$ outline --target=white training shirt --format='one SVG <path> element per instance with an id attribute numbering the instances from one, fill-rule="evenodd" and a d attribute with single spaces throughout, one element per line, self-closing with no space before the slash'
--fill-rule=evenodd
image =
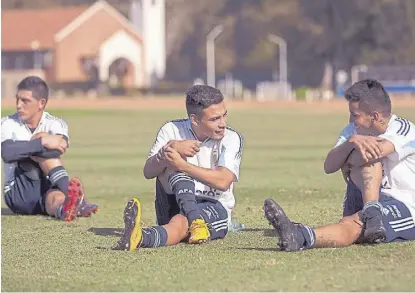
<path id="1" fill-rule="evenodd" d="M 52 134 L 60 134 L 65 136 L 69 139 L 68 131 L 68 127 L 65 121 L 59 118 L 53 116 L 46 112 L 43 112 L 42 117 L 37 127 L 33 133 L 25 123 L 20 119 L 18 113 L 5 117 L 1 119 L 1 144 L 6 140 L 12 139 L 14 141 L 29 141 L 36 134 L 42 132 L 46 132 Z M 12 163 L 10 164 L 4 163 L 5 181 L 6 183 L 12 180 L 14 176 L 14 171 L 18 163 Z"/>
<path id="2" fill-rule="evenodd" d="M 383 175 L 381 192 L 398 200 L 406 204 L 410 210 L 413 217 L 415 218 L 415 128 L 414 124 L 406 119 L 393 114 L 389 122 L 385 133 L 379 135 L 379 138 L 385 139 L 391 142 L 395 146 L 395 151 L 382 160 L 383 171 Z M 354 124 L 352 122 L 342 130 L 336 146 L 340 145 L 349 139 L 356 131 Z"/>
<path id="3" fill-rule="evenodd" d="M 229 169 L 235 176 L 234 182 L 239 181 L 239 172 L 244 145 L 242 136 L 237 132 L 229 127 L 225 129 L 224 137 L 220 140 L 207 139 L 201 143 L 200 150 L 195 156 L 187 158 L 187 161 L 192 164 L 203 168 L 214 169 L 219 166 Z M 161 148 L 167 144 L 171 140 L 198 140 L 195 135 L 189 119 L 180 119 L 168 122 L 162 126 L 158 133 L 155 141 L 149 153 L 148 158 L 157 154 Z M 217 190 L 205 185 L 195 179 L 196 196 L 209 198 L 217 200 L 230 212 L 233 208 L 235 204 L 235 199 L 233 191 L 234 183 L 232 183 L 229 189 L 224 192 Z M 162 172 L 158 177 L 166 193 L 171 194 L 173 193 L 168 182 L 167 174 Z"/>

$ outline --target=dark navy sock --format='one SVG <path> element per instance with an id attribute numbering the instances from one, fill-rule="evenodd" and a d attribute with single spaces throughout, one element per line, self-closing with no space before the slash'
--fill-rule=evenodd
<path id="1" fill-rule="evenodd" d="M 306 225 L 304 225 L 298 224 L 300 225 L 296 225 L 298 229 L 300 237 L 300 238 L 303 242 L 303 245 L 302 245 L 304 249 L 310 249 L 315 244 L 316 236 L 314 230 L 310 227 Z"/>
<path id="2" fill-rule="evenodd" d="M 69 178 L 67 172 L 63 166 L 60 166 L 56 167 L 51 170 L 50 171 L 48 175 L 49 176 L 49 180 L 51 183 L 51 185 L 56 187 L 66 195 L 68 194 L 68 190 Z"/>
<path id="3" fill-rule="evenodd" d="M 362 213 L 364 219 L 372 218 L 378 216 L 382 216 L 382 212 L 383 208 L 382 204 L 378 201 L 370 201 L 366 203 L 363 208 Z"/>
<path id="4" fill-rule="evenodd" d="M 196 219 L 201 219 L 200 211 L 197 205 L 195 194 L 195 184 L 193 180 L 189 175 L 182 173 L 177 172 L 169 175 L 169 183 L 176 197 L 176 200 L 181 211 L 188 219 L 189 225 Z"/>
<path id="5" fill-rule="evenodd" d="M 146 248 L 151 248 L 162 247 L 166 245 L 167 241 L 167 233 L 166 229 L 162 226 L 153 226 L 151 227 L 147 227 L 142 229 L 142 240 L 140 244 L 139 243 L 139 247 Z"/>

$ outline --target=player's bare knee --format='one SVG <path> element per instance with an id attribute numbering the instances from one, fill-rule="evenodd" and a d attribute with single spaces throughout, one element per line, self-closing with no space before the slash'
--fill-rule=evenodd
<path id="1" fill-rule="evenodd" d="M 340 220 L 340 224 L 341 224 L 348 227 L 348 231 L 350 235 L 354 237 L 352 238 L 357 238 L 362 234 L 362 230 L 363 226 L 362 222 L 360 218 L 360 214 L 358 213 L 355 214 L 350 216 L 344 217 Z"/>
<path id="2" fill-rule="evenodd" d="M 63 163 L 60 158 L 41 158 L 37 157 L 35 160 L 39 165 L 42 170 L 45 174 L 48 174 L 50 170 L 51 170 L 56 167 L 61 166 L 63 166 Z"/>
<path id="3" fill-rule="evenodd" d="M 361 166 L 353 167 L 350 170 L 350 174 L 351 176 L 355 175 L 359 175 L 361 176 L 363 170 L 365 170 L 367 172 L 371 172 L 375 173 L 383 171 L 382 170 L 382 166 L 380 162 L 376 162 L 374 163 L 373 163 Z"/>
<path id="4" fill-rule="evenodd" d="M 188 225 L 188 221 L 186 217 L 180 214 L 178 214 L 171 219 L 170 223 L 174 224 L 177 229 L 179 235 L 180 233 L 180 237 L 183 238 L 186 236 L 189 227 Z"/>
<path id="5" fill-rule="evenodd" d="M 166 177 L 169 178 L 170 176 L 171 175 L 178 172 L 178 171 L 175 170 L 175 169 L 168 167 L 167 167 L 165 171 Z"/>

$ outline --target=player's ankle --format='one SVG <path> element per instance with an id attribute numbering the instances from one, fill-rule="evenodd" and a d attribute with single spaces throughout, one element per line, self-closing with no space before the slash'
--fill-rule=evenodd
<path id="1" fill-rule="evenodd" d="M 382 215 L 382 211 L 383 207 L 381 203 L 378 201 L 368 201 L 370 202 L 366 202 L 362 210 L 363 218 L 368 218 L 377 217 Z"/>

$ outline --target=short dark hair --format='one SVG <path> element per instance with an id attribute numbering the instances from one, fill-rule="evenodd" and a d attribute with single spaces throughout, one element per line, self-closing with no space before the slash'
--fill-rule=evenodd
<path id="1" fill-rule="evenodd" d="M 387 115 L 391 113 L 391 100 L 387 92 L 383 86 L 379 81 L 372 79 L 366 79 L 357 82 L 347 89 L 345 93 L 345 97 L 347 101 L 352 102 L 359 102 L 359 107 L 363 102 L 370 111 L 377 111 Z"/>
<path id="2" fill-rule="evenodd" d="M 45 81 L 42 79 L 36 76 L 29 76 L 25 78 L 18 84 L 17 89 L 20 90 L 24 90 L 31 91 L 34 98 L 38 100 L 42 99 L 46 99 L 47 102 L 48 100 L 49 94 L 49 90 L 47 85 Z"/>
<path id="3" fill-rule="evenodd" d="M 214 104 L 218 104 L 222 102 L 224 98 L 221 92 L 217 89 L 213 87 L 205 85 L 195 85 L 188 90 L 186 94 L 186 108 L 188 115 L 193 114 L 199 115 L 202 111 L 204 109 Z"/>

